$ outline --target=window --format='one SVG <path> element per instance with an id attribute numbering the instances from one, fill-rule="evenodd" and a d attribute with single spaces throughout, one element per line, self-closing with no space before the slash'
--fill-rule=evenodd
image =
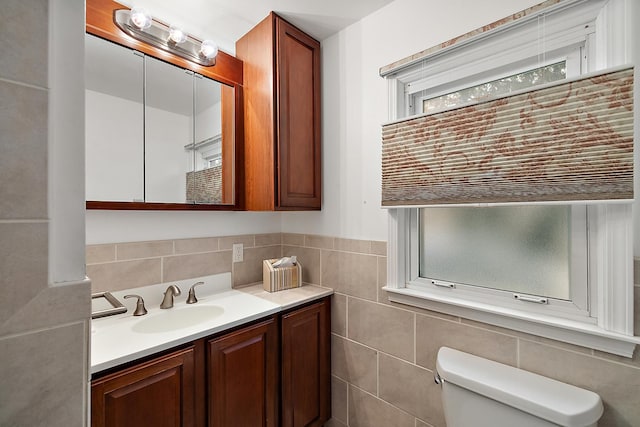
<path id="1" fill-rule="evenodd" d="M 417 253 L 411 253 L 413 264 L 419 269 L 412 272 L 410 285 L 419 288 L 431 285 L 452 288 L 470 289 L 474 286 L 480 287 L 497 302 L 507 306 L 523 301 L 546 306 L 526 306 L 522 309 L 543 312 L 553 309 L 557 315 L 572 317 L 589 317 L 589 284 L 587 279 L 586 206 L 525 206 L 426 208 L 419 209 L 417 217 L 418 240 Z M 507 64 L 499 70 L 505 76 L 491 77 L 493 70 L 482 73 L 488 81 L 479 83 L 481 78 L 473 76 L 446 83 L 435 89 L 427 87 L 424 79 L 411 87 L 420 87 L 421 91 L 407 94 L 411 105 L 409 111 L 420 114 L 455 108 L 485 99 L 508 94 L 539 85 L 561 80 L 580 71 L 587 59 L 583 42 L 561 50 L 564 56 L 554 58 L 549 64 L 525 69 L 518 65 L 532 60 L 521 61 L 516 65 Z M 465 87 L 472 80 L 473 86 Z"/>
<path id="2" fill-rule="evenodd" d="M 391 300 L 416 305 L 623 355 L 630 357 L 638 340 L 632 336 L 632 286 L 630 237 L 620 240 L 621 235 L 631 227 L 630 205 L 563 205 L 559 204 L 479 207 L 438 207 L 390 209 L 389 282 L 387 288 Z M 454 108 L 486 99 L 595 70 L 596 58 L 603 58 L 602 31 L 616 31 L 616 25 L 604 25 L 601 12 L 606 6 L 619 11 L 620 0 L 603 5 L 601 1 L 546 9 L 544 16 L 546 50 L 540 51 L 539 32 L 541 17 L 531 17 L 506 29 L 392 73 L 388 78 L 391 90 L 390 104 L 392 119 Z M 611 261 L 611 250 L 624 260 Z M 607 13 L 605 18 L 615 20 L 615 13 Z"/>
<path id="3" fill-rule="evenodd" d="M 481 208 L 424 208 L 418 210 L 418 245 L 417 254 L 412 254 L 412 264 L 418 267 L 417 273 L 412 274 L 411 285 L 418 288 L 430 285 L 448 288 L 456 287 L 460 289 L 476 287 L 475 292 L 484 292 L 496 302 L 503 300 L 502 305 L 537 311 L 552 309 L 556 315 L 581 318 L 589 317 L 588 286 L 585 293 L 584 286 L 587 282 L 587 233 L 586 208 L 582 206 L 502 206 Z M 536 304 L 520 306 L 521 301 Z"/>
<path id="4" fill-rule="evenodd" d="M 500 95 L 504 95 L 509 93 L 547 83 L 549 83 L 563 79 L 567 77 L 566 59 L 556 63 L 538 67 L 494 80 L 479 84 L 442 95 L 434 96 L 422 100 L 422 108 L 420 113 L 430 113 L 439 110 L 451 108 Z"/>

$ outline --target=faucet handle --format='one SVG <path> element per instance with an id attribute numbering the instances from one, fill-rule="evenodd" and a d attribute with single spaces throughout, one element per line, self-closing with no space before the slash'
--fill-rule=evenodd
<path id="1" fill-rule="evenodd" d="M 136 308 L 133 314 L 135 316 L 139 316 L 146 315 L 147 311 L 145 307 L 143 298 L 141 296 L 132 294 L 130 295 L 125 295 L 124 297 L 125 299 L 130 298 L 137 298 Z"/>
<path id="2" fill-rule="evenodd" d="M 188 297 L 186 303 L 189 304 L 193 304 L 197 302 L 198 301 L 195 294 L 195 287 L 199 285 L 203 285 L 205 283 L 201 281 L 195 283 L 190 287 Z"/>
<path id="3" fill-rule="evenodd" d="M 178 296 L 181 295 L 181 291 L 177 285 L 169 285 L 165 291 L 164 294 L 163 300 L 160 306 L 161 309 L 165 309 L 172 308 L 174 304 L 174 296 Z"/>

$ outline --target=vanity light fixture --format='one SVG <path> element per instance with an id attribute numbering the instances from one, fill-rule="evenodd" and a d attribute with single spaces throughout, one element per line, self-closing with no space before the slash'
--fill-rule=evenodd
<path id="1" fill-rule="evenodd" d="M 217 55 L 218 51 L 218 47 L 216 43 L 211 40 L 204 40 L 201 45 L 200 50 L 200 54 L 207 58 L 215 58 Z"/>
<path id="2" fill-rule="evenodd" d="M 172 25 L 169 30 L 169 41 L 177 44 L 185 42 L 187 39 L 187 35 L 180 27 L 173 25 Z"/>
<path id="3" fill-rule="evenodd" d="M 158 21 L 154 20 L 146 10 L 141 8 L 119 9 L 114 12 L 114 23 L 124 32 L 134 38 L 198 64 L 205 66 L 215 66 L 218 48 L 214 41 L 209 40 L 201 41 L 189 35 L 177 26 L 168 26 Z"/>
<path id="4" fill-rule="evenodd" d="M 150 14 L 146 9 L 138 7 L 134 7 L 130 12 L 130 17 L 131 23 L 137 27 L 138 29 L 143 30 L 147 29 L 151 26 L 152 18 Z"/>

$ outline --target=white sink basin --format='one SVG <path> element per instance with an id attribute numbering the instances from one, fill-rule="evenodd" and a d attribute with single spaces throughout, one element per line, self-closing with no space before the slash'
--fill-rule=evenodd
<path id="1" fill-rule="evenodd" d="M 131 328 L 134 332 L 143 333 L 161 333 L 191 327 L 211 320 L 223 314 L 225 310 L 219 306 L 208 305 L 206 306 L 192 306 L 167 309 L 150 317 L 144 318 L 134 324 Z"/>

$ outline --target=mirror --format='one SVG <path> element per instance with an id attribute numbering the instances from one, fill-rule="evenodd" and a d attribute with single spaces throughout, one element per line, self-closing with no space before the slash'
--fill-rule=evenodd
<path id="1" fill-rule="evenodd" d="M 144 70 L 143 57 L 112 43 L 87 35 L 86 40 L 85 83 L 85 115 L 86 195 L 87 200 L 142 202 L 144 198 L 144 147 L 142 143 L 144 139 L 144 115 L 143 100 Z"/>
<path id="2" fill-rule="evenodd" d="M 145 150 L 145 202 L 172 203 L 186 203 L 186 175 L 189 171 L 187 158 L 189 154 L 184 147 L 193 141 L 193 98 L 193 73 L 188 73 L 184 70 L 151 57 L 145 56 L 145 118 L 144 122 L 145 136 L 144 140 Z M 220 121 L 219 116 L 213 120 Z"/>
<path id="3" fill-rule="evenodd" d="M 87 34 L 86 44 L 86 200 L 122 202 L 142 202 L 156 204 L 233 204 L 233 172 L 232 168 L 234 153 L 233 147 L 234 125 L 234 88 L 198 74 L 133 50 Z"/>

